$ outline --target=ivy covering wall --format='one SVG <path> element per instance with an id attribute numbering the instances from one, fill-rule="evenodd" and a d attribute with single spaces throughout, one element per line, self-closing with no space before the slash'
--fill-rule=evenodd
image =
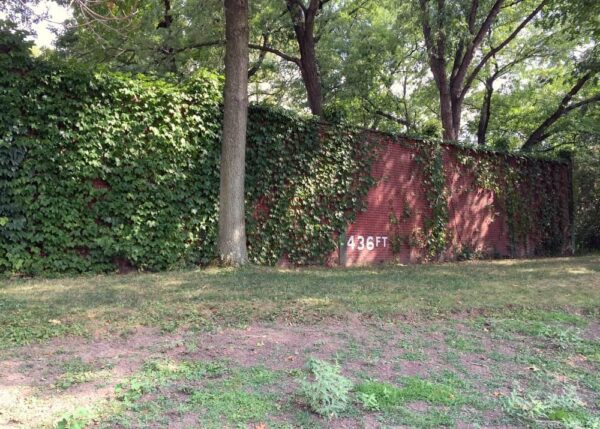
<path id="1" fill-rule="evenodd" d="M 0 271 L 31 274 L 54 272 L 100 272 L 126 268 L 158 270 L 208 263 L 215 258 L 217 231 L 222 82 L 219 76 L 203 71 L 184 82 L 169 82 L 149 77 L 92 71 L 64 64 L 56 64 L 33 58 L 18 32 L 0 32 L 3 51 L 0 55 L 0 248 Z M 249 111 L 246 190 L 248 248 L 252 263 L 274 264 L 283 259 L 298 265 L 325 262 L 335 251 L 346 228 L 365 207 L 366 193 L 376 185 L 370 171 L 382 142 L 371 133 L 361 133 L 343 125 L 326 125 L 270 107 L 253 106 Z M 565 247 L 564 207 L 567 203 L 553 180 L 551 164 L 504 156 L 472 154 L 470 150 L 459 150 L 458 167 L 475 177 L 475 188 L 494 192 L 509 224 L 511 245 L 516 249 L 535 234 L 539 253 L 560 253 Z M 422 248 L 425 260 L 440 260 L 450 247 L 454 232 L 449 229 L 449 166 L 440 144 L 422 141 L 416 148 L 415 159 L 422 176 L 422 193 L 427 207 L 425 219 L 409 238 L 394 237 L 394 227 L 390 228 L 392 249 L 408 244 Z M 399 218 L 411 218 L 409 206 Z M 397 229 L 401 222 L 396 215 L 392 223 Z"/>
<path id="2" fill-rule="evenodd" d="M 9 52 L 0 56 L 0 254 L 0 271 L 27 273 L 54 272 L 97 272 L 129 267 L 158 270 L 211 261 L 215 255 L 219 179 L 221 78 L 207 72 L 198 73 L 190 80 L 177 84 L 147 77 L 108 73 L 95 73 L 62 64 L 57 65 L 32 58 L 15 39 Z M 296 264 L 319 263 L 336 247 L 335 237 L 356 214 L 371 183 L 369 172 L 370 148 L 354 133 L 334 126 L 323 130 L 317 122 L 269 108 L 253 107 L 249 117 L 246 192 L 247 197 L 249 250 L 253 262 L 273 264 L 283 257 Z"/>

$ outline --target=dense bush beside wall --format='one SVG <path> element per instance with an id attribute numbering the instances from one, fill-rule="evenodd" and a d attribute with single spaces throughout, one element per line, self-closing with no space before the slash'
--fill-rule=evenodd
<path id="1" fill-rule="evenodd" d="M 107 271 L 121 264 L 155 270 L 210 261 L 214 256 L 217 226 L 218 162 L 220 150 L 220 78 L 205 71 L 184 83 L 175 84 L 147 77 L 108 73 L 94 73 L 62 64 L 56 65 L 30 58 L 18 34 L 2 31 L 0 35 L 9 52 L 0 55 L 0 271 L 22 272 Z M 371 182 L 369 174 L 370 149 L 354 134 L 339 128 L 320 129 L 317 122 L 266 108 L 250 109 L 247 178 L 248 233 L 251 257 L 255 262 L 272 263 L 285 256 L 293 263 L 319 262 L 336 247 L 335 236 L 355 215 Z"/>

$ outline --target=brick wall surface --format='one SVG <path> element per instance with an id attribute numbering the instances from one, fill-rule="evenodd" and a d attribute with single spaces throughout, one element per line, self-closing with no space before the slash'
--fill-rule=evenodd
<path id="1" fill-rule="evenodd" d="M 367 207 L 347 229 L 345 235 L 340 238 L 340 251 L 332 255 L 330 261 L 348 266 L 376 264 L 396 261 L 400 263 L 417 263 L 425 260 L 426 252 L 410 240 L 411 234 L 423 229 L 425 219 L 431 214 L 423 182 L 422 166 L 415 159 L 418 153 L 419 141 L 402 138 L 393 138 L 374 133 L 372 137 L 379 139 L 377 157 L 372 167 L 372 175 L 378 181 L 366 197 Z M 451 145 L 443 145 L 443 158 L 448 192 L 449 232 L 448 248 L 440 258 L 448 260 L 455 259 L 461 249 L 469 249 L 490 257 L 520 257 L 533 256 L 539 239 L 532 233 L 514 250 L 510 245 L 510 232 L 507 216 L 501 204 L 496 204 L 496 195 L 491 191 L 476 187 L 474 174 L 457 161 L 458 152 L 469 152 L 470 156 L 505 157 L 507 163 L 515 163 L 517 159 L 485 152 L 477 152 Z M 544 163 L 545 171 L 549 171 L 547 192 L 560 192 L 568 202 L 571 198 L 571 166 L 567 163 L 544 161 L 527 161 Z M 570 252 L 572 215 L 569 202 L 560 206 L 563 221 L 561 228 L 566 244 L 561 252 L 566 253 Z M 393 250 L 391 240 L 398 236 L 404 237 L 403 244 Z M 390 213 L 397 220 L 390 221 Z"/>

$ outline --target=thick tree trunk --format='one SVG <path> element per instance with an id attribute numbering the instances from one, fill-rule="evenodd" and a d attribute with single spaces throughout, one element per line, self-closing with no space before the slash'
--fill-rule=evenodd
<path id="1" fill-rule="evenodd" d="M 452 100 L 447 87 L 438 86 L 438 90 L 440 94 L 440 111 L 443 129 L 443 139 L 453 141 L 458 139 L 458 133 L 454 127 L 454 122 L 455 112 L 453 108 Z"/>
<path id="2" fill-rule="evenodd" d="M 241 265 L 247 262 L 247 255 L 245 225 L 244 192 L 246 135 L 248 100 L 247 90 L 248 84 L 248 67 L 249 57 L 248 46 L 249 38 L 248 15 L 248 0 L 224 0 L 226 25 L 225 79 L 224 102 L 223 139 L 220 172 L 220 192 L 218 249 L 221 262 L 227 265 Z"/>

